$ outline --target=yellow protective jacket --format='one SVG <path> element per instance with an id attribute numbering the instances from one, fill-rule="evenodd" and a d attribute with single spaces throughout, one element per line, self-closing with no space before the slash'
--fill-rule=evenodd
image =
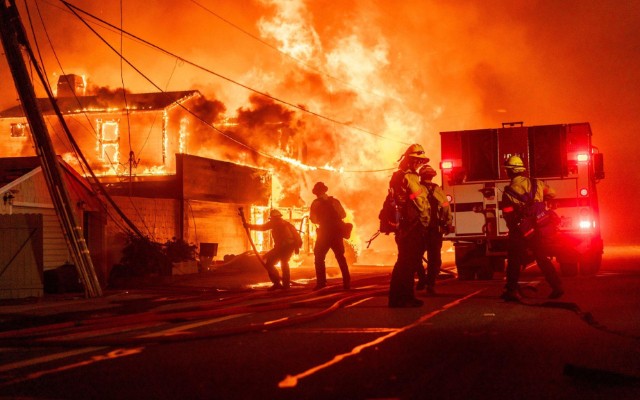
<path id="1" fill-rule="evenodd" d="M 274 241 L 274 247 L 293 246 L 296 242 L 296 233 L 295 235 L 296 228 L 289 222 L 280 218 L 273 218 L 262 224 L 246 224 L 246 227 L 253 230 L 263 231 L 270 230 Z"/>
<path id="2" fill-rule="evenodd" d="M 519 222 L 520 212 L 525 203 L 510 194 L 505 190 L 502 196 L 502 203 L 503 215 L 510 230 Z M 530 178 L 520 175 L 513 177 L 509 185 L 517 194 L 526 195 L 531 191 L 532 182 Z M 536 179 L 537 185 L 537 189 L 534 198 L 535 202 L 543 202 L 555 198 L 556 193 L 552 188 L 542 181 Z"/>
<path id="3" fill-rule="evenodd" d="M 416 220 L 425 228 L 429 226 L 430 216 L 430 205 L 427 196 L 426 188 L 420 184 L 420 178 L 418 174 L 410 169 L 403 170 L 399 169 L 393 175 L 391 179 L 390 186 L 394 192 L 394 196 L 399 207 L 405 224 L 401 224 L 401 228 L 412 226 Z"/>
<path id="4" fill-rule="evenodd" d="M 430 219 L 429 226 L 433 228 L 436 227 L 443 228 L 452 226 L 453 216 L 450 207 L 450 205 L 445 193 L 441 187 L 435 183 L 429 182 L 423 182 L 430 204 Z"/>

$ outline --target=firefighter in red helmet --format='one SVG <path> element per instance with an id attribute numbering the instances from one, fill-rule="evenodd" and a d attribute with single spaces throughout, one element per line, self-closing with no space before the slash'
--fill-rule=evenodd
<path id="1" fill-rule="evenodd" d="M 429 160 L 420 144 L 411 144 L 400 159 L 398 169 L 392 176 L 390 183 L 390 189 L 399 208 L 401 216 L 398 230 L 395 235 L 395 239 L 398 249 L 398 257 L 392 271 L 389 293 L 389 307 L 395 308 L 412 307 L 419 307 L 423 305 L 423 301 L 416 298 L 414 292 L 414 273 L 421 266 L 424 249 L 424 232 L 429 223 L 429 205 L 424 187 L 420 185 L 419 168 Z"/>

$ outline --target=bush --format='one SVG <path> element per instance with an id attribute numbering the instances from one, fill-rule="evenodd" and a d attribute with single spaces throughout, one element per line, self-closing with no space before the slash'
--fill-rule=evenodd
<path id="1" fill-rule="evenodd" d="M 181 239 L 176 239 L 175 237 L 168 241 L 164 245 L 164 251 L 167 257 L 171 263 L 176 262 L 191 261 L 196 259 L 196 245 L 191 245 Z"/>
<path id="2" fill-rule="evenodd" d="M 163 250 L 163 246 L 159 243 L 153 241 L 146 237 L 142 238 L 129 232 L 126 238 L 126 243 L 123 249 L 121 259 L 118 265 L 118 269 L 122 271 L 127 271 L 132 276 L 143 276 L 152 274 L 167 275 L 171 275 L 171 262 Z"/>

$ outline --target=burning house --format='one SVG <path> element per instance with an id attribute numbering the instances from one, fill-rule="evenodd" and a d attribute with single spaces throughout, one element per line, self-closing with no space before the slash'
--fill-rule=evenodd
<path id="1" fill-rule="evenodd" d="M 258 221 L 271 204 L 271 174 L 268 170 L 190 155 L 198 150 L 189 148 L 189 135 L 196 126 L 210 124 L 201 115 L 215 116 L 223 109 L 218 103 L 207 101 L 196 91 L 137 94 L 99 89 L 92 95 L 84 96 L 84 80 L 66 76 L 59 81 L 57 102 L 73 138 L 104 188 L 126 217 L 146 236 L 160 243 L 177 238 L 198 246 L 205 245 L 206 251 L 221 254 L 237 254 L 248 250 L 250 246 L 238 214 L 238 208 L 242 207 L 250 214 L 252 221 Z M 5 133 L 5 140 L 0 141 L 0 154 L 4 157 L 27 157 L 38 166 L 28 124 L 20 106 L 0 111 L 0 131 Z M 110 270 L 119 260 L 124 243 L 123 222 L 109 205 L 104 204 L 106 217 L 99 224 L 104 246 L 99 253 L 105 258 L 97 266 L 99 279 L 106 284 Z M 74 171 L 77 177 L 89 175 L 79 162 L 48 99 L 37 99 L 57 153 L 61 154 L 67 168 Z M 43 266 L 45 270 L 68 260 L 64 257 Z M 35 190 L 43 196 L 47 195 L 47 185 L 39 185 Z M 257 238 L 261 248 L 270 244 L 263 238 Z M 9 166 L 18 158 L 5 159 Z M 55 211 L 48 207 L 48 213 L 55 218 Z M 56 238 L 63 240 L 61 232 Z"/>
<path id="2" fill-rule="evenodd" d="M 73 137 L 95 173 L 101 175 L 137 174 L 175 169 L 174 153 L 188 153 L 187 137 L 194 124 L 203 123 L 193 111 L 207 101 L 196 90 L 172 92 L 131 94 L 120 89 L 95 88 L 92 95 L 84 95 L 84 83 L 75 75 L 65 75 L 60 78 L 58 85 L 58 96 L 55 100 Z M 34 155 L 27 121 L 23 109 L 19 105 L 0 112 L 0 131 L 8 134 L 8 140 L 0 141 L 0 155 L 25 156 Z M 77 168 L 78 164 L 72 152 L 72 147 L 55 112 L 49 99 L 38 99 L 38 105 L 45 119 L 57 153 L 62 155 L 68 163 Z"/>

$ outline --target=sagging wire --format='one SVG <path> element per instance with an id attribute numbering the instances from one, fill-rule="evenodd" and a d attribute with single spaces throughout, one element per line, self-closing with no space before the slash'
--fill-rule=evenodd
<path id="1" fill-rule="evenodd" d="M 69 3 L 64 0 L 60 1 L 95 34 L 100 38 L 113 50 L 112 46 L 101 37 L 76 11 L 88 16 L 116 30 L 124 33 L 130 37 L 165 54 L 180 60 L 196 68 L 215 76 L 262 96 L 312 115 L 330 122 L 338 124 L 357 131 L 400 144 L 407 145 L 411 144 L 396 139 L 387 137 L 347 123 L 326 116 L 316 112 L 312 111 L 307 108 L 278 98 L 227 77 L 178 55 L 149 42 L 129 32 L 125 31 L 94 15 Z M 127 61 L 130 66 L 139 72 L 132 64 Z M 156 85 L 150 82 L 156 87 Z"/>
<path id="2" fill-rule="evenodd" d="M 90 167 L 88 162 L 82 153 L 77 143 L 71 134 L 68 126 L 56 101 L 50 88 L 44 84 L 46 81 L 41 70 L 35 61 L 35 56 L 28 42 L 24 44 L 24 46 L 34 64 L 35 69 L 41 81 L 45 87 L 47 95 L 63 129 L 67 135 L 70 142 L 89 170 L 95 182 L 102 190 L 103 194 L 109 201 L 120 216 L 134 232 L 142 238 L 146 237 L 140 231 L 120 209 L 115 203 L 111 197 L 106 191 L 95 175 Z"/>
<path id="3" fill-rule="evenodd" d="M 70 150 L 74 153 L 80 167 L 85 175 L 91 175 L 94 180 L 94 184 L 98 186 L 101 191 L 112 205 L 121 218 L 124 215 L 119 208 L 107 193 L 98 180 L 74 139 L 53 97 L 50 83 L 47 78 L 46 72 L 42 71 L 40 77 L 50 102 L 61 123 L 62 128 L 69 140 L 72 147 Z M 54 47 L 37 2 L 36 3 L 36 8 L 46 36 L 55 58 L 63 74 L 65 73 Z M 128 231 L 112 214 L 108 207 L 101 202 L 100 203 L 107 214 L 118 228 L 123 232 Z M 37 39 L 30 16 L 29 18 L 30 24 L 38 52 L 41 58 Z M 84 111 L 83 113 L 90 127 L 94 127 Z M 73 93 L 74 98 L 80 107 L 81 103 L 74 91 Z M 133 226 L 127 218 L 122 218 L 126 225 Z M 33 51 L 29 48 L 31 59 L 35 62 Z M 97 140 L 97 133 L 93 129 L 92 134 Z M 133 231 L 137 233 L 137 226 Z M 56 136 L 58 133 L 55 128 Z M 139 212 L 137 216 L 141 217 Z M 27 13 L 29 11 L 27 6 Z M 53 128 L 51 124 L 48 125 Z"/>
<path id="4" fill-rule="evenodd" d="M 217 128 L 211 123 L 205 120 L 180 102 L 169 99 L 174 104 L 184 110 L 205 125 L 211 128 L 221 135 L 237 144 L 261 156 L 293 165 L 299 166 L 304 164 L 298 162 L 294 163 L 284 157 L 275 156 L 250 146 Z M 106 45 L 142 77 L 160 92 L 168 97 L 167 93 L 125 57 L 121 54 L 84 20 L 72 9 L 70 10 Z M 306 167 L 317 170 L 336 171 L 335 169 L 326 167 Z M 363 171 L 362 172 L 386 172 L 396 168 L 388 168 L 390 169 Z M 362 171 L 342 171 L 345 172 L 360 172 Z"/>
<path id="5" fill-rule="evenodd" d="M 135 159 L 135 155 L 131 147 L 131 132 L 130 115 L 124 79 L 123 66 L 123 61 L 121 56 L 120 61 L 120 75 L 122 87 L 122 94 L 124 102 L 125 107 L 125 111 L 127 122 L 127 126 L 129 149 L 129 156 L 128 160 L 129 172 L 129 178 L 131 181 L 132 171 L 132 167 L 137 167 L 138 163 Z M 122 0 L 120 0 L 120 24 L 121 30 L 123 27 L 123 7 Z M 124 36 L 122 31 L 120 31 L 120 54 L 123 54 L 123 38 Z"/>
<path id="6" fill-rule="evenodd" d="M 243 33 L 253 39 L 301 65 L 305 68 L 338 82 L 347 87 L 384 99 L 391 99 L 404 105 L 403 101 L 397 98 L 383 95 L 356 86 L 346 81 L 331 75 L 283 51 L 282 51 L 275 46 L 254 35 L 208 8 L 196 0 L 191 0 L 191 2 L 217 18 L 227 24 Z"/>

